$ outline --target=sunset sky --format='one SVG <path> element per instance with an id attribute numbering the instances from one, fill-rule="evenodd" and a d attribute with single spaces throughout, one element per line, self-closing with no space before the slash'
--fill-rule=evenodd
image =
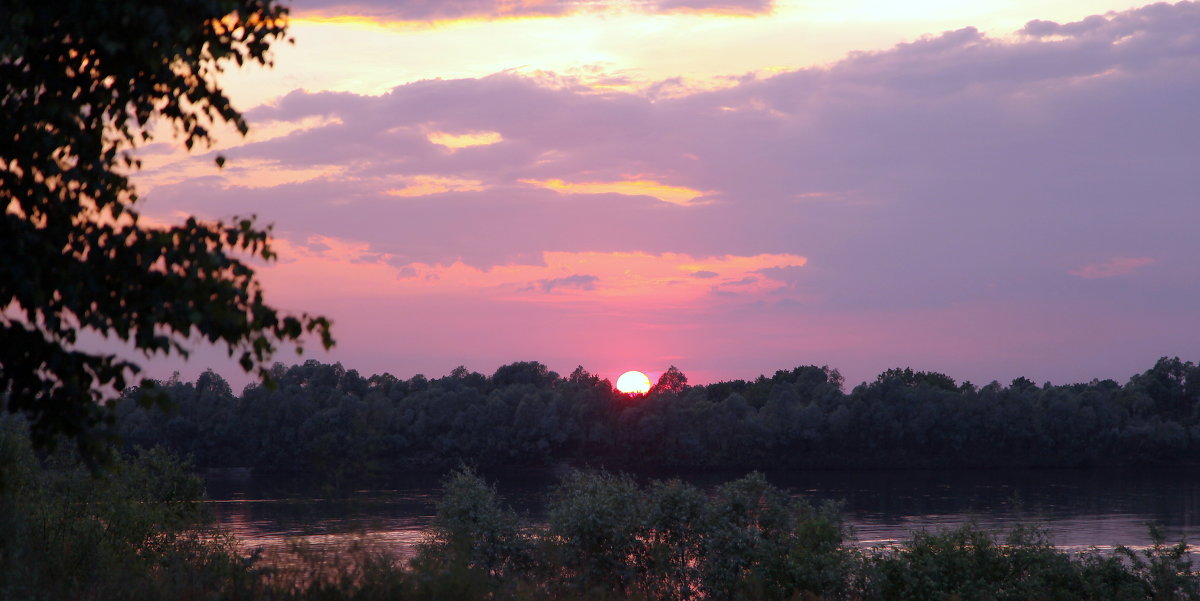
<path id="1" fill-rule="evenodd" d="M 675 364 L 695 383 L 755 376 L 810 363 L 840 368 L 850 386 L 897 365 L 936 371 L 980 384 L 1022 376 L 1055 383 L 1129 377 L 1164 355 L 1200 359 L 1200 4 L 1072 0 L 913 1 L 869 0 L 297 0 L 291 10 L 294 45 L 277 48 L 275 68 L 228 72 L 221 81 L 250 120 L 252 135 L 221 134 L 219 147 L 187 155 L 165 139 L 142 150 L 147 167 L 136 176 L 146 217 L 161 221 L 254 214 L 273 227 L 281 260 L 259 271 L 271 303 L 288 310 L 322 313 L 334 320 L 335 350 L 304 355 L 370 373 L 445 375 L 458 365 L 489 374 L 501 364 L 534 359 L 565 375 L 578 365 L 611 380 L 630 368 L 655 376 Z M 165 377 L 176 368 L 188 379 L 210 366 L 240 386 L 249 380 L 221 352 L 200 347 L 190 363 L 152 362 L 150 376 Z M 212 164 L 217 152 L 230 159 L 223 171 Z"/>

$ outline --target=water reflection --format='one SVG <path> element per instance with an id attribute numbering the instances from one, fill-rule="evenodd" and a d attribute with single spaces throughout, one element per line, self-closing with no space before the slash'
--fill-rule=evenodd
<path id="1" fill-rule="evenodd" d="M 1046 526 L 1055 545 L 1065 550 L 1110 549 L 1117 545 L 1144 547 L 1150 543 L 1147 523 L 1161 524 L 1168 541 L 1195 540 L 1200 533 L 1200 469 L 1181 470 L 883 471 L 766 473 L 769 482 L 817 502 L 840 502 L 855 545 L 870 546 L 895 543 L 909 537 L 914 530 L 946 528 L 972 522 L 989 531 L 1003 532 L 1020 522 Z M 398 479 L 382 487 L 344 492 L 322 491 L 320 484 L 301 478 L 214 475 L 208 478 L 209 504 L 219 524 L 242 541 L 245 551 L 263 547 L 268 553 L 284 553 L 294 543 L 313 550 L 336 552 L 351 545 L 410 557 L 430 526 L 441 491 L 439 477 L 421 475 Z M 544 519 L 544 494 L 557 480 L 550 472 L 489 473 L 502 499 L 533 522 Z M 650 472 L 635 474 L 642 479 L 676 477 L 708 489 L 745 474 L 738 472 Z"/>

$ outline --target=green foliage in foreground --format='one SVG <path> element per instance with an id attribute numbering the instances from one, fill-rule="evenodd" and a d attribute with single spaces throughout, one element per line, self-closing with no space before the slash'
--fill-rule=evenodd
<path id="1" fill-rule="evenodd" d="M 31 452 L 25 423 L 9 418 L 0 422 L 0 600 L 75 599 L 161 599 L 186 598 L 194 591 L 216 590 L 247 583 L 250 576 L 228 540 L 205 532 L 200 502 L 203 491 L 199 478 L 162 450 L 148 451 L 115 463 L 112 472 L 98 477 L 62 453 L 41 461 Z"/>
<path id="2" fill-rule="evenodd" d="M 310 561 L 303 570 L 269 567 L 203 525 L 198 479 L 162 451 L 145 452 L 120 462 L 117 471 L 99 478 L 63 458 L 39 459 L 29 453 L 26 428 L 9 420 L 0 427 L 0 599 L 17 601 L 174 599 L 314 601 L 585 599 L 708 600 L 794 599 L 897 600 L 1102 600 L 1133 601 L 1200 600 L 1200 575 L 1194 570 L 1187 546 L 1158 543 L 1148 550 L 1072 555 L 1053 549 L 1039 530 L 1019 526 L 1002 541 L 972 526 L 934 533 L 918 533 L 897 548 L 864 550 L 847 547 L 837 511 L 784 495 L 756 473 L 707 492 L 677 481 L 638 483 L 628 476 L 599 473 L 570 473 L 553 492 L 546 524 L 527 524 L 501 503 L 492 487 L 470 471 L 450 476 L 432 533 L 413 561 L 352 551 Z"/>
<path id="3" fill-rule="evenodd" d="M 710 495 L 677 480 L 654 482 L 643 488 L 627 475 L 574 472 L 567 476 L 552 494 L 547 525 L 519 527 L 517 517 L 500 506 L 492 489 L 471 472 L 460 472 L 449 479 L 432 536 L 415 564 L 435 573 L 473 572 L 498 592 L 529 594 L 533 591 L 550 598 L 639 598 L 673 600 L 704 598 L 785 598 L 800 590 L 835 599 L 852 589 L 857 555 L 843 546 L 841 522 L 833 506 L 815 508 L 770 486 L 759 473 L 724 485 Z"/>
<path id="4" fill-rule="evenodd" d="M 501 507 L 492 488 L 471 472 L 460 472 L 449 478 L 433 536 L 415 563 L 419 579 L 467 575 L 486 595 L 504 598 L 654 599 L 669 601 L 692 599 L 831 599 L 892 601 L 965 600 L 1012 601 L 1033 600 L 1200 600 L 1200 575 L 1193 568 L 1187 544 L 1167 546 L 1155 532 L 1155 545 L 1140 553 L 1123 547 L 1111 554 L 1095 552 L 1073 555 L 1054 549 L 1040 529 L 1018 525 L 1003 541 L 972 525 L 940 532 L 919 532 L 897 548 L 857 549 L 843 545 L 844 531 L 834 507 L 816 507 L 781 493 L 757 473 L 726 484 L 709 494 L 676 480 L 640 486 L 628 476 L 574 472 L 554 491 L 547 526 L 520 526 L 516 516 Z"/>

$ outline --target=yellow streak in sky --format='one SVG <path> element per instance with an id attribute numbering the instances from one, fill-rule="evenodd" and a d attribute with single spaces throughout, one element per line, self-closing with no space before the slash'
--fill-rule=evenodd
<path id="1" fill-rule="evenodd" d="M 482 181 L 474 180 L 442 177 L 430 175 L 404 177 L 405 184 L 403 188 L 389 189 L 386 193 L 391 196 L 411 198 L 448 192 L 479 191 L 486 189 Z"/>
<path id="2" fill-rule="evenodd" d="M 560 179 L 541 180 L 523 179 L 520 182 L 568 194 L 597 194 L 612 193 L 635 196 L 651 196 L 661 201 L 682 206 L 694 205 L 696 199 L 705 196 L 705 192 L 684 187 L 667 185 L 653 180 L 630 180 L 607 182 L 566 182 Z"/>
<path id="3" fill-rule="evenodd" d="M 541 15 L 501 14 L 493 17 L 471 16 L 429 20 L 398 20 L 366 15 L 328 15 L 320 13 L 306 13 L 302 16 L 291 20 L 292 25 L 309 26 L 333 26 L 353 28 L 360 31 L 375 30 L 400 33 L 417 33 L 425 31 L 444 30 L 481 24 L 486 25 L 503 24 L 522 21 L 535 21 L 553 19 L 555 15 Z"/>
<path id="4" fill-rule="evenodd" d="M 458 134 L 437 131 L 427 134 L 427 138 L 430 142 L 455 150 L 462 148 L 495 144 L 504 140 L 499 132 L 489 131 L 469 132 Z"/>
<path id="5" fill-rule="evenodd" d="M 736 6 L 691 8 L 679 7 L 664 11 L 648 9 L 654 4 L 632 0 L 607 0 L 576 3 L 563 7 L 558 0 L 500 0 L 488 10 L 452 16 L 431 16 L 425 19 L 413 19 L 366 11 L 361 14 L 336 14 L 321 10 L 302 11 L 290 17 L 293 24 L 328 24 L 397 29 L 440 29 L 480 23 L 491 24 L 518 21 L 551 20 L 584 17 L 603 20 L 620 19 L 644 19 L 653 17 L 735 18 L 741 19 L 763 17 L 771 14 L 745 10 Z"/>

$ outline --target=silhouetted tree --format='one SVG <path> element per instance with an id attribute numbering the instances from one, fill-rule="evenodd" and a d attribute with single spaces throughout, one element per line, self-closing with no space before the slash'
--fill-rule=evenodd
<path id="1" fill-rule="evenodd" d="M 648 394 L 652 395 L 659 394 L 681 394 L 687 389 L 687 376 L 674 366 L 670 366 L 659 378 L 657 382 L 651 389 Z"/>
<path id="2" fill-rule="evenodd" d="M 138 218 L 136 192 L 126 173 L 141 166 L 133 151 L 153 138 L 152 132 L 165 123 L 173 127 L 187 148 L 212 142 L 211 129 L 228 122 L 245 134 L 247 123 L 216 84 L 216 77 L 229 63 L 270 63 L 268 48 L 286 35 L 286 9 L 271 0 L 193 0 L 177 3 L 113 0 L 91 8 L 73 0 L 11 0 L 4 3 L 0 41 L 0 203 L 0 359 L 0 393 L 6 394 L 6 409 L 30 416 L 34 445 L 51 447 L 60 434 L 73 438 L 88 458 L 102 451 L 114 401 L 110 391 L 123 391 L 139 366 L 115 355 L 78 348 L 80 331 L 121 339 L 145 354 L 186 354 L 189 337 L 224 345 L 246 370 L 268 375 L 267 364 L 278 342 L 297 341 L 305 331 L 318 333 L 325 347 L 332 344 L 325 318 L 282 314 L 266 303 L 251 266 L 236 257 L 272 259 L 268 230 L 258 229 L 250 218 L 210 224 L 189 219 L 182 225 L 152 228 Z"/>
<path id="3" fill-rule="evenodd" d="M 535 361 L 519 362 L 500 366 L 491 378 L 492 385 L 496 388 L 515 385 L 524 385 L 545 386 L 557 379 L 558 375 L 554 372 L 549 370 L 545 365 Z"/>

